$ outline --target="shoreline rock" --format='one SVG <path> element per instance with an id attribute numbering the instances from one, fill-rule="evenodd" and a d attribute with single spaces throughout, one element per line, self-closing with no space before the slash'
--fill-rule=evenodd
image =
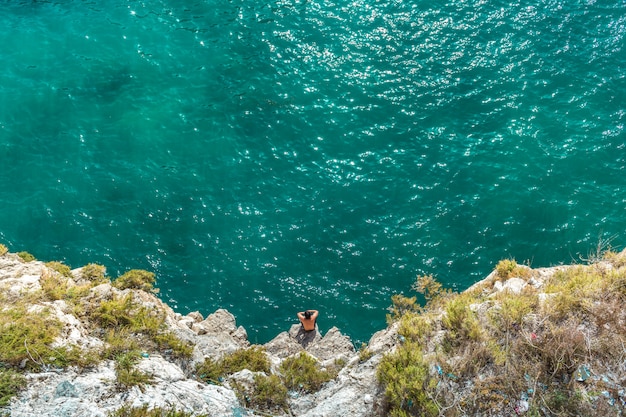
<path id="1" fill-rule="evenodd" d="M 194 375 L 196 366 L 208 358 L 216 361 L 233 352 L 251 347 L 246 331 L 227 310 L 219 309 L 205 317 L 199 311 L 182 316 L 153 294 L 142 290 L 117 288 L 108 281 L 89 288 L 81 299 L 83 303 L 78 307 L 63 299 L 47 299 L 35 295 L 44 292 L 44 281 L 58 273 L 39 261 L 24 262 L 16 254 L 8 253 L 0 256 L 0 309 L 10 309 L 15 304 L 24 303 L 27 314 L 52 314 L 60 324 L 59 336 L 52 343 L 58 349 L 74 346 L 87 350 L 105 348 L 104 330 L 87 321 L 82 310 L 114 300 L 129 297 L 138 308 L 163 313 L 165 325 L 177 338 L 190 344 L 193 350 L 189 358 L 181 359 L 166 351 L 159 354 L 147 350 L 133 367 L 142 374 L 149 376 L 150 382 L 141 386 L 120 387 L 116 385 L 116 362 L 109 359 L 101 360 L 96 366 L 56 368 L 45 364 L 46 359 L 31 355 L 21 365 L 28 385 L 0 413 L 6 412 L 15 417 L 47 416 L 54 417 L 90 416 L 103 417 L 123 406 L 173 408 L 196 415 L 244 417 L 256 414 L 243 406 L 230 384 L 251 385 L 258 374 L 245 369 L 224 379 L 223 385 L 206 384 Z M 377 379 L 377 369 L 384 357 L 408 345 L 399 334 L 402 323 L 398 320 L 371 336 L 366 352 L 357 352 L 350 339 L 334 327 L 322 335 L 319 331 L 303 333 L 298 323 L 261 346 L 267 355 L 274 373 L 286 359 L 305 351 L 323 367 L 338 370 L 335 377 L 315 393 L 289 392 L 287 410 L 271 412 L 275 416 L 318 417 L 344 415 L 354 417 L 382 416 L 387 411 L 383 389 Z M 503 275 L 495 271 L 466 290 L 465 295 L 480 294 L 466 306 L 475 315 L 478 322 L 497 312 L 504 297 L 533 293 L 540 306 L 556 295 L 547 291 L 547 282 L 557 274 L 579 266 L 561 266 L 532 269 L 517 264 L 513 273 Z M 462 383 L 453 375 L 443 373 L 437 362 L 443 359 L 439 348 L 448 335 L 441 323 L 447 312 L 436 308 L 428 317 L 435 329 L 423 343 L 424 357 L 429 366 L 428 377 L 439 381 L 436 388 L 444 400 L 459 403 L 474 386 L 491 377 L 496 369 L 491 362 L 479 373 Z M 600 382 L 614 389 L 607 398 L 624 403 L 623 370 L 617 370 Z M 539 340 L 543 323 L 534 323 L 535 311 L 523 318 L 529 332 L 513 329 L 517 337 L 528 337 L 532 346 Z M 600 260 L 590 266 L 606 274 L 625 269 L 626 251 L 616 255 L 616 265 Z M 64 278 L 69 287 L 85 285 L 80 267 Z M 528 401 L 521 399 L 515 411 L 524 414 L 528 409 Z M 452 367 L 463 353 L 452 351 L 447 359 Z M 41 372 L 26 371 L 31 361 L 41 365 Z M 491 417 L 508 415 L 492 409 Z M 623 313 L 616 320 L 623 325 Z M 588 379 L 595 381 L 599 376 L 593 375 Z M 581 368 L 581 376 L 588 368 Z"/>
<path id="2" fill-rule="evenodd" d="M 166 325 L 175 336 L 193 346 L 193 352 L 189 360 L 183 361 L 148 352 L 134 367 L 139 371 L 150 376 L 152 383 L 120 390 L 115 384 L 116 372 L 114 360 L 104 360 L 96 366 L 82 369 L 71 367 L 24 373 L 28 384 L 11 402 L 5 410 L 15 417 L 45 415 L 50 417 L 87 416 L 103 417 L 125 405 L 168 408 L 173 407 L 196 415 L 221 416 L 245 416 L 254 414 L 242 406 L 235 393 L 228 385 L 214 385 L 201 382 L 193 375 L 196 364 L 200 364 L 208 357 L 215 361 L 237 350 L 251 347 L 246 331 L 227 310 L 219 309 L 205 317 L 198 311 L 182 316 L 153 294 L 135 289 L 117 289 L 109 281 L 92 287 L 82 299 L 89 305 L 97 305 L 101 302 L 128 296 L 145 308 L 164 312 Z M 375 398 L 380 397 L 375 377 L 376 356 L 364 364 L 360 364 L 352 342 L 334 326 L 323 335 L 318 331 L 302 334 L 298 323 L 263 345 L 273 369 L 277 369 L 284 359 L 304 351 L 318 360 L 322 367 L 340 363 L 348 364 L 339 371 L 337 378 L 327 384 L 318 393 L 291 395 L 289 399 L 290 412 L 276 415 L 304 416 L 308 417 L 337 415 L 343 408 L 352 416 L 372 416 Z M 42 277 L 58 274 L 40 261 L 23 262 L 16 254 L 8 253 L 0 257 L 0 290 L 6 294 L 8 299 L 18 299 L 42 290 Z M 28 308 L 45 309 L 63 324 L 55 346 L 76 346 L 82 349 L 102 349 L 107 342 L 86 327 L 90 325 L 75 314 L 65 300 L 38 300 Z M 68 286 L 82 285 L 81 268 L 71 270 L 71 278 L 67 277 Z M 379 358 L 383 352 L 382 346 L 378 352 Z"/>

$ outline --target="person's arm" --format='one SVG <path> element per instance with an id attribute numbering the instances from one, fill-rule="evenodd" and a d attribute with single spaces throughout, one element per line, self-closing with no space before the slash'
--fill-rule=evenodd
<path id="1" fill-rule="evenodd" d="M 311 319 L 314 320 L 318 317 L 319 312 L 316 310 L 312 310 L 313 313 L 312 314 Z"/>
<path id="2" fill-rule="evenodd" d="M 304 312 L 299 312 L 297 313 L 297 317 L 298 317 L 300 321 L 305 320 Z"/>

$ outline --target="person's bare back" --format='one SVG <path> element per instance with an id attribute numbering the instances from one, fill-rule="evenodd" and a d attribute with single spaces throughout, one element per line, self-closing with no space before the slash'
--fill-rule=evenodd
<path id="1" fill-rule="evenodd" d="M 310 331 L 315 330 L 316 322 L 319 312 L 316 310 L 307 310 L 302 312 L 298 312 L 297 315 L 305 331 Z"/>

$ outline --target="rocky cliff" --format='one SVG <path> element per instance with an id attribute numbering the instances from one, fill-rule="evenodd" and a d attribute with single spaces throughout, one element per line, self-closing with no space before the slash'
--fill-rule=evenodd
<path id="1" fill-rule="evenodd" d="M 250 346 L 245 330 L 227 310 L 218 310 L 205 317 L 198 311 L 184 316 L 175 312 L 151 292 L 133 288 L 120 289 L 105 279 L 94 281 L 86 278 L 82 268 L 59 272 L 58 264 L 52 265 L 34 260 L 26 261 L 16 254 L 6 252 L 0 259 L 0 299 L 5 315 L 0 320 L 0 325 L 8 328 L 11 314 L 44 316 L 54 337 L 50 351 L 43 352 L 28 335 L 19 335 L 19 347 L 26 347 L 24 356 L 15 364 L 4 358 L 4 369 L 14 368 L 25 376 L 26 383 L 4 409 L 13 417 L 49 416 L 107 416 L 124 406 L 181 410 L 192 415 L 223 416 L 244 416 L 253 414 L 232 388 L 232 381 L 246 377 L 240 373 L 212 383 L 203 382 L 195 373 L 196 367 L 208 358 L 217 361 L 227 355 Z M 305 351 L 317 360 L 322 368 L 342 364 L 335 377 L 316 393 L 290 392 L 287 407 L 271 411 L 271 415 L 324 416 L 345 414 L 353 416 L 371 416 L 381 397 L 375 378 L 375 369 L 381 355 L 393 347 L 395 341 L 392 329 L 375 334 L 370 343 L 371 357 L 366 361 L 361 361 L 350 340 L 334 327 L 323 335 L 318 332 L 308 335 L 306 343 L 298 338 L 299 324 L 294 326 L 263 346 L 273 370 L 277 370 L 284 359 Z M 108 314 L 108 320 L 121 321 L 111 305 L 116 300 L 126 300 L 123 305 L 130 310 L 159 312 L 164 326 L 160 331 L 173 335 L 190 349 L 190 354 L 182 358 L 170 349 L 144 340 L 141 333 L 130 332 L 125 337 L 139 341 L 141 356 L 131 366 L 138 383 L 120 383 L 119 354 L 99 354 L 118 341 L 110 340 L 110 323 L 103 324 L 102 317 Z M 96 359 L 59 361 L 54 352 L 70 357 L 73 351 L 85 357 L 95 354 Z M 0 342 L 0 349 L 12 349 L 9 343 Z"/>
<path id="2" fill-rule="evenodd" d="M 151 288 L 149 275 L 131 274 L 111 281 L 94 264 L 73 270 L 56 263 L 42 263 L 27 256 L 0 252 L 0 405 L 0 413 L 16 416 L 126 416 L 122 410 L 145 409 L 179 410 L 185 415 L 226 416 L 273 415 L 317 417 L 326 416 L 398 416 L 623 415 L 626 404 L 626 313 L 622 305 L 626 298 L 626 252 L 609 254 L 589 264 L 534 269 L 505 260 L 486 278 L 459 295 L 444 289 L 431 277 L 420 277 L 413 288 L 427 297 L 427 306 L 418 306 L 414 297 L 394 297 L 390 326 L 373 335 L 366 348 L 356 351 L 350 340 L 337 329 L 303 335 L 296 324 L 261 347 L 250 346 L 245 331 L 227 310 L 218 310 L 206 316 L 197 311 L 182 317 L 159 299 Z M 302 382 L 289 386 L 286 364 L 305 352 L 325 378 L 312 390 Z M 246 364 L 210 377 L 209 370 L 239 352 L 254 352 L 257 347 L 268 364 L 262 371 Z M 274 395 L 285 389 L 286 402 L 276 402 Z M 255 393 L 254 385 L 277 383 Z M 264 410 L 258 411 L 258 401 L 266 401 Z M 294 372 L 307 373 L 304 367 Z"/>

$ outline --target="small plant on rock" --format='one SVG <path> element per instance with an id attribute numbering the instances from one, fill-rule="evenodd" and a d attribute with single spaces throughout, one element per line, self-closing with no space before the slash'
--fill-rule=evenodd
<path id="1" fill-rule="evenodd" d="M 388 308 L 390 313 L 386 315 L 386 320 L 389 325 L 398 320 L 407 312 L 414 312 L 419 310 L 419 306 L 417 303 L 417 297 L 407 297 L 400 294 L 396 294 L 391 297 L 392 302 L 392 306 Z"/>
<path id="2" fill-rule="evenodd" d="M 153 378 L 135 368 L 134 366 L 138 361 L 140 357 L 137 351 L 129 351 L 115 357 L 116 385 L 121 389 L 127 389 L 134 386 L 137 386 L 141 389 L 144 385 L 153 383 Z"/>
<path id="3" fill-rule="evenodd" d="M 399 348 L 395 353 L 384 356 L 378 368 L 377 375 L 378 379 L 385 388 L 385 396 L 388 402 L 390 410 L 389 416 L 410 416 L 415 415 L 433 417 L 439 414 L 436 404 L 429 398 L 428 393 L 431 388 L 429 372 L 429 367 L 422 355 L 422 348 L 414 343 L 408 342 Z"/>
<path id="4" fill-rule="evenodd" d="M 506 259 L 498 262 L 495 268 L 498 276 L 502 279 L 506 279 L 514 277 L 522 278 L 526 278 L 530 277 L 530 269 L 526 267 L 521 266 L 513 259 Z"/>
<path id="5" fill-rule="evenodd" d="M 51 346 L 63 325 L 55 318 L 51 316 L 48 310 L 41 310 L 37 312 L 30 312 L 25 305 L 17 304 L 9 308 L 0 310 L 0 349 L 0 362 L 14 366 L 20 366 L 27 369 L 36 371 L 47 365 L 62 365 L 63 356 L 60 349 L 53 349 Z"/>
<path id="6" fill-rule="evenodd" d="M 63 276 L 69 278 L 73 277 L 72 276 L 70 267 L 66 265 L 61 262 L 55 261 L 50 261 L 52 262 L 47 262 L 45 265 L 50 269 L 57 272 Z"/>
<path id="7" fill-rule="evenodd" d="M 26 386 L 26 379 L 20 374 L 14 371 L 10 370 L 0 370 L 0 408 L 9 405 L 11 398 L 15 396 L 21 390 Z"/>
<path id="8" fill-rule="evenodd" d="M 248 406 L 257 409 L 271 411 L 278 411 L 287 407 L 287 401 L 288 393 L 287 389 L 283 384 L 279 377 L 275 375 L 266 376 L 262 374 L 256 374 L 254 377 L 254 385 L 251 391 L 240 391 L 243 395 L 243 399 Z"/>
<path id="9" fill-rule="evenodd" d="M 68 289 L 68 278 L 63 275 L 45 270 L 40 277 L 40 284 L 43 291 L 46 296 L 52 301 L 59 300 L 63 299 L 67 293 Z"/>
<path id="10" fill-rule="evenodd" d="M 459 294 L 448 302 L 446 306 L 445 315 L 442 319 L 442 324 L 448 331 L 446 337 L 454 346 L 465 340 L 479 340 L 482 334 L 482 330 L 476 314 L 470 309 L 469 305 L 472 300 L 464 294 Z"/>
<path id="11" fill-rule="evenodd" d="M 84 266 L 81 271 L 81 277 L 85 280 L 93 282 L 94 284 L 98 284 L 106 282 L 107 280 L 105 276 L 106 268 L 100 264 L 91 263 Z"/>
<path id="12" fill-rule="evenodd" d="M 316 392 L 327 382 L 331 380 L 333 376 L 330 372 L 321 369 L 317 361 L 308 354 L 301 352 L 300 354 L 288 358 L 283 361 L 280 366 L 280 372 L 286 387 L 291 390 L 306 392 Z"/>
<path id="13" fill-rule="evenodd" d="M 131 405 L 126 405 L 115 411 L 108 413 L 106 417 L 208 417 L 204 415 L 198 415 L 179 410 L 173 407 L 168 409 L 160 408 L 151 408 L 147 405 L 139 407 L 134 407 Z"/>
<path id="14" fill-rule="evenodd" d="M 362 343 L 362 344 L 358 352 L 359 354 L 359 362 L 365 362 L 369 360 L 374 354 L 368 347 L 367 343 Z"/>
<path id="15" fill-rule="evenodd" d="M 443 286 L 434 276 L 430 275 L 426 275 L 424 276 L 418 276 L 415 282 L 412 286 L 412 289 L 418 293 L 423 294 L 423 295 L 427 302 L 430 302 L 446 296 L 452 294 L 452 289 L 443 288 Z"/>
<path id="16" fill-rule="evenodd" d="M 201 364 L 197 366 L 196 372 L 200 379 L 206 382 L 215 382 L 219 381 L 225 376 L 247 369 L 253 372 L 259 372 L 270 373 L 270 363 L 264 348 L 258 346 L 254 346 L 247 349 L 240 349 L 228 355 L 217 361 L 208 358 Z"/>
<path id="17" fill-rule="evenodd" d="M 190 357 L 193 348 L 178 338 L 170 331 L 166 329 L 164 312 L 157 309 L 150 308 L 133 299 L 133 294 L 128 294 L 124 297 L 101 302 L 99 306 L 90 312 L 92 318 L 109 332 L 111 339 L 117 340 L 121 338 L 135 338 L 143 343 L 146 349 L 152 348 L 164 351 L 170 349 L 173 355 L 179 357 Z"/>
<path id="18" fill-rule="evenodd" d="M 6 245 L 2 244 L 0 244 L 0 256 L 4 256 L 8 251 L 8 247 Z"/>
<path id="19" fill-rule="evenodd" d="M 22 251 L 17 253 L 18 257 L 24 262 L 30 262 L 35 260 L 36 259 L 33 255 L 28 252 L 24 251 Z"/>
<path id="20" fill-rule="evenodd" d="M 130 288 L 142 290 L 149 292 L 155 292 L 154 286 L 155 280 L 155 274 L 148 271 L 135 269 L 127 272 L 113 281 L 112 285 L 119 289 L 126 289 Z"/>

